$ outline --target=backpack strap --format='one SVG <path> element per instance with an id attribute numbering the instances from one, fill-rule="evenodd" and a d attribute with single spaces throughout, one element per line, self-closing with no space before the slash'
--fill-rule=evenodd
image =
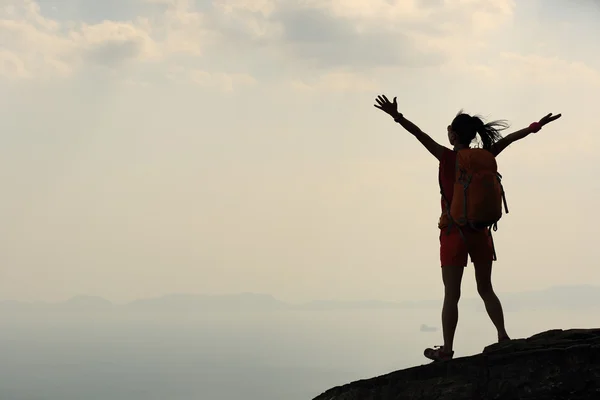
<path id="1" fill-rule="evenodd" d="M 463 232 L 458 224 L 456 224 L 451 215 L 451 206 L 449 201 L 447 197 L 445 196 L 442 183 L 441 176 L 441 171 L 438 174 L 438 180 L 440 188 L 440 192 L 443 200 L 446 206 L 446 213 L 448 220 L 448 225 L 446 228 L 446 235 L 449 235 L 453 226 L 456 226 L 462 239 L 466 242 L 466 239 Z M 458 155 L 457 158 L 456 167 L 458 171 Z"/>
<path id="2" fill-rule="evenodd" d="M 488 228 L 488 232 L 489 234 L 492 247 L 493 255 L 493 261 L 497 261 L 497 256 L 493 239 L 492 232 L 492 228 L 493 230 L 497 230 L 497 224 L 494 224 L 493 227 L 494 228 L 490 227 Z"/>
<path id="3" fill-rule="evenodd" d="M 498 226 L 497 222 L 496 222 L 491 226 L 489 227 L 488 231 L 489 233 L 492 246 L 493 254 L 493 261 L 497 261 L 497 256 L 494 243 L 492 234 L 492 230 L 497 232 Z M 504 189 L 501 182 L 503 176 L 499 173 L 497 173 L 498 179 L 502 192 L 502 199 L 505 212 L 507 215 L 509 212 L 507 202 L 505 194 Z"/>
<path id="4" fill-rule="evenodd" d="M 470 179 L 465 182 L 463 181 L 464 198 L 463 205 L 463 214 L 466 221 L 467 219 L 467 199 L 466 192 L 468 187 L 470 183 Z M 459 156 L 460 150 L 456 153 L 455 170 L 455 182 L 460 179 L 461 179 L 462 175 L 462 171 L 460 170 L 459 163 Z M 456 224 L 458 230 L 461 237 L 466 244 L 468 244 L 460 225 Z"/>
<path id="5" fill-rule="evenodd" d="M 451 216 L 450 209 L 450 204 L 448 198 L 445 196 L 442 183 L 441 176 L 441 170 L 438 174 L 438 179 L 440 190 L 441 195 L 444 202 L 446 206 L 445 209 L 447 218 L 448 216 L 448 225 L 446 228 L 446 235 L 449 235 L 451 230 L 452 225 L 454 225 L 454 222 Z"/>
<path id="6" fill-rule="evenodd" d="M 460 149 L 457 153 L 455 164 L 455 181 L 461 183 L 463 188 L 463 217 L 465 220 L 465 222 L 468 222 L 467 213 L 467 190 L 470 183 L 470 177 L 464 177 L 464 171 L 461 171 L 459 164 L 459 155 Z M 461 150 L 464 151 L 466 150 Z"/>
<path id="7" fill-rule="evenodd" d="M 507 214 L 509 213 L 505 193 L 503 186 L 501 182 L 502 178 L 502 175 L 499 173 L 497 173 L 498 181 L 499 181 L 502 192 L 502 198 L 505 211 L 506 215 Z M 497 226 L 496 225 L 495 230 L 497 230 Z"/>

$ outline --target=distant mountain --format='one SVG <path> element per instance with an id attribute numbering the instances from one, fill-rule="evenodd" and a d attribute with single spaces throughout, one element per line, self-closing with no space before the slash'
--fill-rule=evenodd
<path id="1" fill-rule="evenodd" d="M 324 300 L 317 301 L 313 301 L 306 303 L 292 306 L 292 308 L 299 310 L 334 310 L 357 309 L 400 309 L 409 307 L 410 303 L 389 302 L 372 300 L 368 301 L 346 301 Z"/>
<path id="2" fill-rule="evenodd" d="M 104 298 L 95 296 L 76 296 L 64 302 L 57 303 L 4 301 L 0 302 L 0 312 L 39 311 L 56 311 L 75 312 L 125 310 L 137 312 L 248 312 L 288 310 L 303 311 L 364 310 L 375 310 L 428 309 L 441 307 L 441 299 L 431 300 L 395 302 L 371 300 L 357 301 L 331 300 L 320 300 L 297 304 L 283 302 L 268 294 L 242 293 L 238 294 L 220 295 L 172 294 L 161 297 L 136 300 L 126 304 L 114 304 Z M 553 287 L 538 291 L 499 294 L 504 308 L 508 312 L 522 310 L 543 309 L 578 310 L 585 309 L 600 308 L 600 287 L 587 285 Z M 483 302 L 478 298 L 467 298 L 461 301 L 461 307 L 484 311 Z"/>
<path id="3" fill-rule="evenodd" d="M 0 302 L 0 311 L 73 311 L 93 311 L 110 310 L 116 307 L 109 300 L 96 296 L 90 296 L 80 295 L 71 298 L 63 302 L 54 303 L 37 301 L 33 302 L 4 301 Z"/>
<path id="4" fill-rule="evenodd" d="M 437 307 L 441 304 L 439 300 L 404 301 L 400 302 L 396 302 L 373 300 L 317 300 L 305 303 L 293 305 L 292 308 L 299 310 L 338 310 L 361 309 L 406 309 L 425 308 Z"/>
<path id="5" fill-rule="evenodd" d="M 115 306 L 108 300 L 98 296 L 91 296 L 79 295 L 72 298 L 63 303 L 58 304 L 64 308 L 76 309 L 95 310 L 104 310 L 111 309 Z"/>
<path id="6" fill-rule="evenodd" d="M 198 295 L 172 294 L 158 298 L 144 299 L 134 301 L 123 306 L 125 309 L 140 311 L 167 311 L 171 310 L 186 311 L 238 311 L 279 310 L 289 308 L 289 305 L 276 299 L 270 295 L 247 293 L 242 294 L 226 295 Z"/>

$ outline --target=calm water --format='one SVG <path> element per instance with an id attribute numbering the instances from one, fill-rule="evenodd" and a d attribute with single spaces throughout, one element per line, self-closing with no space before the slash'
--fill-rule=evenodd
<path id="1" fill-rule="evenodd" d="M 239 314 L 231 313 L 192 315 L 136 314 L 120 312 L 81 314 L 48 313 L 3 315 L 0 325 L 0 399 L 15 400 L 271 400 L 308 400 L 335 385 L 425 363 L 422 353 L 424 347 L 440 344 L 441 332 L 423 333 L 419 331 L 420 324 L 439 327 L 439 309 L 422 310 L 308 311 L 289 311 Z M 507 313 L 507 322 L 513 337 L 523 337 L 552 328 L 594 327 L 596 312 L 544 311 Z M 485 312 L 461 311 L 456 343 L 457 356 L 476 354 L 494 340 L 495 332 Z"/>

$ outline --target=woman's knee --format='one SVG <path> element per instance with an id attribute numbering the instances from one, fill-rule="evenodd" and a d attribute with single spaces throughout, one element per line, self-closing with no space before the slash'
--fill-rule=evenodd
<path id="1" fill-rule="evenodd" d="M 483 298 L 489 297 L 494 295 L 494 291 L 492 285 L 490 281 L 485 281 L 487 282 L 477 282 L 477 290 L 480 296 Z"/>
<path id="2" fill-rule="evenodd" d="M 461 291 L 460 287 L 456 288 L 457 287 L 451 288 L 447 286 L 445 288 L 444 298 L 444 302 L 451 303 L 458 303 L 460 299 L 461 295 Z"/>
<path id="3" fill-rule="evenodd" d="M 492 264 L 491 262 L 479 262 L 475 264 L 475 275 L 477 287 L 478 292 L 481 297 L 485 297 L 493 294 L 493 289 L 491 280 Z"/>

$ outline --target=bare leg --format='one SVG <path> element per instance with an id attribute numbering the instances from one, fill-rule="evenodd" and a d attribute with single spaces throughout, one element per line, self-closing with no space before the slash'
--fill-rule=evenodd
<path id="1" fill-rule="evenodd" d="M 461 293 L 461 283 L 464 270 L 464 266 L 445 266 L 441 268 L 442 270 L 442 275 L 445 291 L 442 312 L 442 326 L 445 352 L 452 352 L 455 333 L 458 321 L 458 304 Z"/>
<path id="2" fill-rule="evenodd" d="M 505 328 L 504 315 L 500 300 L 494 292 L 491 281 L 492 261 L 479 263 L 474 264 L 478 292 L 484 302 L 486 310 L 489 316 L 496 328 L 498 333 L 498 341 L 506 340 L 510 339 Z"/>

